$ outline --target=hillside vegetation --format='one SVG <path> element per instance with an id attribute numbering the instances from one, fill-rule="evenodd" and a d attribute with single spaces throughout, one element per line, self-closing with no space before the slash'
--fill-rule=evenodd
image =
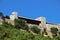
<path id="1" fill-rule="evenodd" d="M 43 36 L 44 32 L 46 35 L 47 33 L 45 28 L 43 34 L 41 34 L 41 29 L 37 28 L 39 27 L 34 26 L 30 28 L 29 27 L 24 20 L 19 19 L 15 19 L 14 21 L 15 25 L 12 25 L 12 24 L 5 21 L 2 22 L 2 25 L 0 25 L 0 40 L 60 40 L 60 33 L 59 36 L 53 37 L 55 38 L 45 37 Z M 58 30 L 55 28 L 51 28 L 51 32 L 55 35 L 54 36 L 56 35 Z M 0 15 L 2 15 L 1 13 Z M 7 18 L 9 18 L 8 16 Z M 3 18 L 3 17 L 2 16 L 2 18 Z"/>
<path id="2" fill-rule="evenodd" d="M 20 23 L 19 20 L 15 20 L 16 24 L 15 22 L 15 25 L 13 25 L 7 22 L 3 21 L 2 25 L 0 25 L 0 40 L 60 40 L 60 36 L 54 37 L 55 38 L 45 37 L 38 32 L 40 31 L 37 27 L 37 31 L 36 28 L 32 27 L 34 28 L 30 28 L 33 29 L 29 31 L 29 29 L 28 25 L 25 25 L 27 24 L 23 21 L 21 19 Z M 35 34 L 31 33 L 34 32 L 34 33 L 37 33 Z M 19 22 L 19 23 L 18 24 L 18 22 Z M 21 25 L 21 23 L 22 23 L 22 24 Z M 36 31 L 34 31 L 34 30 L 35 30 Z M 31 32 L 31 31 L 32 31 L 32 32 Z"/>

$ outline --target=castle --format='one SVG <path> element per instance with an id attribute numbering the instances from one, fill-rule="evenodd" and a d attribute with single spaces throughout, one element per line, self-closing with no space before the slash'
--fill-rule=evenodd
<path id="1" fill-rule="evenodd" d="M 52 27 L 54 27 L 58 28 L 59 31 L 60 29 L 60 25 L 56 24 L 54 24 L 46 22 L 46 18 L 45 17 L 41 17 L 34 19 L 27 18 L 19 16 L 18 17 L 18 13 L 16 12 L 12 12 L 11 16 L 10 14 L 10 19 L 6 18 L 5 17 L 5 22 L 6 20 L 9 24 L 10 23 L 14 25 L 14 19 L 20 19 L 25 20 L 29 27 L 33 26 L 37 26 L 39 28 L 43 31 L 44 28 L 46 28 L 48 35 L 49 36 L 51 36 L 52 35 L 50 31 L 51 26 Z M 2 19 L 0 17 L 0 24 L 2 24 Z"/>

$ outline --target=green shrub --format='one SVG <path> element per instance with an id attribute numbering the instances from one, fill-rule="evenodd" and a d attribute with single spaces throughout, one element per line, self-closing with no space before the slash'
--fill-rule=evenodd
<path id="1" fill-rule="evenodd" d="M 32 28 L 31 26 L 31 31 L 33 31 L 33 32 L 38 34 L 39 32 L 40 34 L 40 29 L 38 27 L 34 26 Z"/>
<path id="2" fill-rule="evenodd" d="M 53 37 L 57 36 L 58 29 L 54 27 L 53 28 L 52 26 L 51 31 L 53 35 Z"/>

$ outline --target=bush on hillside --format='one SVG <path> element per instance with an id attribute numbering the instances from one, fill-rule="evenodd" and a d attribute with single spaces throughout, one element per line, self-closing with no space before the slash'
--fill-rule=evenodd
<path id="1" fill-rule="evenodd" d="M 40 29 L 38 27 L 34 26 L 32 28 L 31 26 L 31 31 L 33 31 L 33 32 L 38 34 L 39 32 L 40 34 Z"/>
<path id="2" fill-rule="evenodd" d="M 51 30 L 53 37 L 57 36 L 58 29 L 54 27 L 52 27 Z"/>

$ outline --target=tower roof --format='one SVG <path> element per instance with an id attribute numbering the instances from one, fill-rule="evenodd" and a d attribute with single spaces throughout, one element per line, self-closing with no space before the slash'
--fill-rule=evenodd
<path id="1" fill-rule="evenodd" d="M 13 16 L 15 14 L 18 14 L 18 12 L 12 12 Z"/>

